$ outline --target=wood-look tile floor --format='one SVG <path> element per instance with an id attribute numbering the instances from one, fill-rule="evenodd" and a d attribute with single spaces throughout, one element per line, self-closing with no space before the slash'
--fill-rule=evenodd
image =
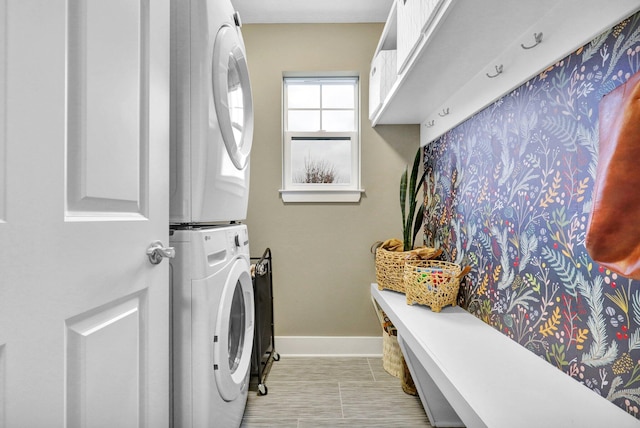
<path id="1" fill-rule="evenodd" d="M 399 379 L 389 374 L 382 368 L 382 358 L 348 357 L 312 357 L 281 357 L 280 361 L 274 362 L 265 382 L 269 392 L 264 396 L 257 396 L 255 384 L 250 391 L 241 428 L 268 427 L 300 428 L 323 427 L 431 427 L 419 398 L 404 393 Z"/>

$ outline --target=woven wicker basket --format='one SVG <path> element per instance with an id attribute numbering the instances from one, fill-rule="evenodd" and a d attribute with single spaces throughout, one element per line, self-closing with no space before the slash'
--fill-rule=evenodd
<path id="1" fill-rule="evenodd" d="M 460 281 L 462 270 L 460 266 L 456 264 L 442 261 L 430 260 L 407 260 L 405 264 L 404 273 L 404 279 L 406 290 L 406 298 L 408 306 L 416 303 L 429 306 L 433 312 L 440 312 L 442 308 L 448 305 L 455 306 L 459 289 Z"/>
<path id="2" fill-rule="evenodd" d="M 405 294 L 404 271 L 404 265 L 411 253 L 410 251 L 399 252 L 389 251 L 380 247 L 376 249 L 375 257 L 376 277 L 379 290 L 387 289 L 400 292 Z M 433 247 L 431 257 L 437 256 L 441 252 Z"/>
<path id="3" fill-rule="evenodd" d="M 401 385 L 403 390 L 406 394 L 413 395 L 417 395 L 417 389 L 414 382 L 407 364 L 403 357 L 402 362 L 402 368 Z"/>
<path id="4" fill-rule="evenodd" d="M 417 395 L 416 388 L 399 345 L 397 337 L 397 329 L 393 326 L 384 312 L 372 296 L 372 301 L 374 308 L 383 328 L 383 369 L 391 375 L 400 379 L 403 390 L 408 394 Z"/>
<path id="5" fill-rule="evenodd" d="M 401 378 L 403 369 L 402 364 L 403 358 L 397 338 L 397 329 L 395 328 L 377 302 L 372 298 L 372 302 L 377 316 L 382 327 L 383 343 L 383 369 L 395 377 Z"/>
<path id="6" fill-rule="evenodd" d="M 396 335 L 390 334 L 383 330 L 383 367 L 386 372 L 395 377 L 401 378 L 403 371 L 403 358 Z"/>

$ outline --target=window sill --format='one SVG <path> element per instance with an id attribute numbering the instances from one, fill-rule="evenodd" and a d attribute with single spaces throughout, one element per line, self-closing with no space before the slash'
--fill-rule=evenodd
<path id="1" fill-rule="evenodd" d="M 307 202 L 320 203 L 330 202 L 347 203 L 359 202 L 364 189 L 354 190 L 346 190 L 342 189 L 338 190 L 332 189 L 296 190 L 280 189 L 282 200 L 286 203 L 303 203 Z"/>

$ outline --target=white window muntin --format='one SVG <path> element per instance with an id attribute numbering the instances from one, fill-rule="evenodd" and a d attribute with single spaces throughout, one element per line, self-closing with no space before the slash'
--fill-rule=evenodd
<path id="1" fill-rule="evenodd" d="M 285 77 L 283 95 L 283 189 L 281 189 L 283 200 L 295 202 L 318 201 L 352 202 L 360 200 L 360 154 L 359 131 L 359 85 L 358 78 L 354 76 L 345 77 Z M 297 182 L 296 173 L 301 159 L 298 155 L 297 161 L 292 158 L 296 153 L 296 146 L 315 145 L 339 146 L 343 153 L 345 149 L 340 142 L 348 142 L 350 147 L 347 151 L 349 155 L 348 166 L 349 171 L 348 179 L 341 179 L 332 183 L 309 183 Z M 290 118 L 300 119 L 305 117 L 312 118 L 303 125 L 291 123 Z M 347 92 L 347 96 L 335 97 L 336 92 Z M 337 159 L 341 165 L 339 169 L 344 168 L 344 158 Z M 340 91 L 341 86 L 352 90 Z"/>
<path id="2" fill-rule="evenodd" d="M 358 128 L 358 77 L 349 77 L 347 78 L 285 78 L 284 114 L 284 128 L 286 132 L 330 132 L 334 131 L 343 132 L 356 132 Z M 342 115 L 343 117 L 350 116 L 348 123 L 342 123 L 338 125 L 334 120 Z M 295 115 L 299 122 L 307 120 L 307 123 L 290 123 L 290 118 Z M 333 118 L 334 124 L 330 123 Z"/>

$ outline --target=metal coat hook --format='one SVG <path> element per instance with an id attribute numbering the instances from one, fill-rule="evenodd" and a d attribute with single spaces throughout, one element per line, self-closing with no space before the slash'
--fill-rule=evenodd
<path id="1" fill-rule="evenodd" d="M 449 114 L 449 108 L 445 108 L 447 109 L 443 109 L 443 111 L 438 113 L 440 117 L 443 117 Z"/>
<path id="2" fill-rule="evenodd" d="M 524 44 L 520 44 L 523 49 L 531 49 L 535 47 L 542 42 L 543 37 L 543 33 L 541 32 L 539 33 L 534 33 L 534 36 L 535 44 L 534 44 L 530 46 L 525 46 Z"/>
<path id="3" fill-rule="evenodd" d="M 498 66 L 495 66 L 496 73 L 495 75 L 491 75 L 488 73 L 486 73 L 487 77 L 492 78 L 494 78 L 501 74 L 503 71 L 503 66 L 502 64 Z"/>
<path id="4" fill-rule="evenodd" d="M 434 120 L 430 120 L 432 121 L 426 123 L 426 126 L 429 128 L 434 126 L 435 125 L 435 121 Z"/>

